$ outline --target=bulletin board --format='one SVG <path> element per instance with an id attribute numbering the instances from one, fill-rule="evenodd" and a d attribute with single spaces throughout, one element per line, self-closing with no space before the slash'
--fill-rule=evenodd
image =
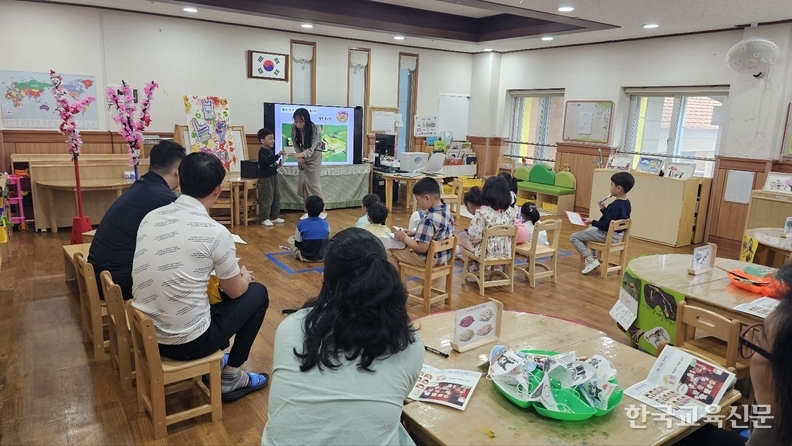
<path id="1" fill-rule="evenodd" d="M 248 149 L 246 134 L 245 135 L 244 126 L 230 126 L 235 141 L 238 141 L 241 146 L 243 155 L 245 160 L 250 160 L 251 158 Z M 173 141 L 185 147 L 190 147 L 190 139 L 189 130 L 187 125 L 175 125 L 174 130 L 174 136 Z"/>
<path id="2" fill-rule="evenodd" d="M 370 106 L 368 109 L 368 114 L 366 122 L 366 131 L 367 135 L 372 136 L 377 133 L 396 134 L 396 122 L 399 112 L 398 108 L 390 107 L 380 107 Z"/>
<path id="3" fill-rule="evenodd" d="M 566 106 L 564 120 L 563 140 L 577 142 L 590 143 L 607 144 L 609 140 L 614 104 L 612 101 L 567 101 Z"/>

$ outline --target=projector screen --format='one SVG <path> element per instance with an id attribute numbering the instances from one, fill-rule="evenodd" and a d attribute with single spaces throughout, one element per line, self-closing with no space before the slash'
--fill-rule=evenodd
<path id="1" fill-rule="evenodd" d="M 320 129 L 320 137 L 323 142 L 323 164 L 330 165 L 358 164 L 362 162 L 362 108 L 286 104 L 264 103 L 264 126 L 274 131 L 276 153 L 294 145 L 291 139 L 291 128 L 293 121 L 293 113 L 299 108 L 305 108 L 309 111 L 312 121 Z M 296 158 L 287 158 L 285 165 L 296 165 Z"/>

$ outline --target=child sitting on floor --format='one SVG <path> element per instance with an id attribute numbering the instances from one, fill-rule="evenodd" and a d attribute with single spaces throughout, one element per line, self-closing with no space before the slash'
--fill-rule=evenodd
<path id="1" fill-rule="evenodd" d="M 389 212 L 383 203 L 372 203 L 367 209 L 367 223 L 360 228 L 366 230 L 378 237 L 383 236 L 387 236 L 387 234 L 391 232 L 386 223 Z"/>
<path id="2" fill-rule="evenodd" d="M 362 203 L 362 208 L 366 213 L 356 222 L 355 227 L 362 227 L 365 225 L 369 224 L 368 215 L 368 210 L 371 205 L 381 202 L 378 195 L 374 194 L 368 194 L 363 197 Z"/>
<path id="3" fill-rule="evenodd" d="M 527 238 L 524 242 L 531 242 L 532 240 L 534 229 L 534 225 L 539 221 L 540 217 L 539 211 L 534 204 L 526 203 L 521 206 L 521 214 L 523 225 L 527 233 Z M 537 242 L 540 245 L 549 246 L 549 243 L 546 231 L 540 231 L 538 235 L 539 238 Z"/>
<path id="4" fill-rule="evenodd" d="M 329 240 L 330 230 L 329 223 L 320 217 L 324 209 L 324 203 L 321 197 L 315 196 L 311 196 L 306 199 L 305 209 L 309 217 L 298 222 L 294 236 L 290 236 L 288 241 L 289 245 L 294 251 L 296 258 L 304 262 L 314 262 L 323 261 L 323 251 L 324 247 Z"/>

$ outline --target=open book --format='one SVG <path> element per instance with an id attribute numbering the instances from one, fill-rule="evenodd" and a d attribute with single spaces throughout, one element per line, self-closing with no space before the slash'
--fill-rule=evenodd
<path id="1" fill-rule="evenodd" d="M 667 346 L 654 364 L 647 379 L 628 388 L 625 393 L 641 402 L 688 422 L 695 422 L 708 414 L 706 406 L 719 404 L 724 394 L 733 386 L 736 379 L 734 374 L 718 366 L 671 346 Z"/>
<path id="2" fill-rule="evenodd" d="M 421 371 L 416 385 L 409 394 L 408 398 L 419 401 L 437 403 L 458 409 L 464 410 L 482 374 L 478 372 L 452 369 L 445 370 L 437 369 L 428 365 L 424 364 Z"/>

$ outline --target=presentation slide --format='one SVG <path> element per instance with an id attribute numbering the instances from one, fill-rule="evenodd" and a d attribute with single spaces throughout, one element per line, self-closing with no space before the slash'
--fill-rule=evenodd
<path id="1" fill-rule="evenodd" d="M 323 164 L 327 165 L 340 164 L 353 164 L 354 151 L 353 147 L 354 123 L 354 108 L 340 107 L 314 106 L 274 104 L 274 128 L 276 143 L 276 150 L 280 151 L 293 152 L 293 142 L 291 138 L 291 128 L 293 121 L 293 113 L 299 108 L 305 108 L 309 111 L 312 121 L 319 129 L 322 141 L 323 159 Z M 285 164 L 296 164 L 296 159 L 288 157 Z"/>

